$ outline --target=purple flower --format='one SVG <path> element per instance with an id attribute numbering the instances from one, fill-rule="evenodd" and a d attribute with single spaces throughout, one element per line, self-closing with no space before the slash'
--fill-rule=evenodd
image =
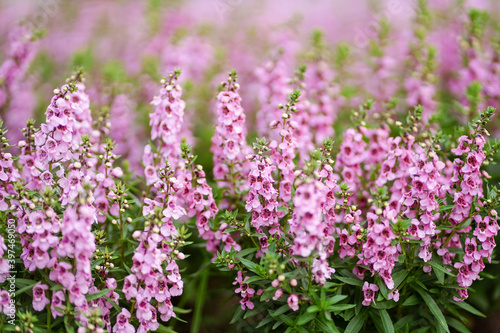
<path id="1" fill-rule="evenodd" d="M 113 332 L 116 333 L 134 333 L 135 329 L 133 325 L 129 323 L 129 320 L 131 316 L 130 312 L 127 309 L 123 308 L 116 318 L 116 323 L 113 327 Z"/>
<path id="2" fill-rule="evenodd" d="M 294 294 L 291 294 L 287 299 L 288 306 L 294 311 L 300 310 L 299 309 L 298 300 L 298 296 Z"/>
<path id="3" fill-rule="evenodd" d="M 368 306 L 373 302 L 375 305 L 375 292 L 379 290 L 378 286 L 374 284 L 371 284 L 366 281 L 365 282 L 362 289 L 364 294 L 364 299 L 362 303 L 364 306 Z"/>
<path id="4" fill-rule="evenodd" d="M 37 311 L 42 311 L 45 307 L 47 305 L 50 303 L 49 299 L 46 297 L 45 292 L 48 288 L 48 286 L 43 284 L 42 285 L 39 281 L 33 288 L 33 308 Z"/>

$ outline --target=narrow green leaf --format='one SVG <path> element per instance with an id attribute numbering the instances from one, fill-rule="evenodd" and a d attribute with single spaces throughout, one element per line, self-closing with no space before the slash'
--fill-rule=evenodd
<path id="1" fill-rule="evenodd" d="M 247 248 L 242 250 L 237 254 L 237 258 L 241 258 L 248 255 L 253 253 L 256 252 L 257 249 L 255 248 Z"/>
<path id="2" fill-rule="evenodd" d="M 261 276 L 257 275 L 254 276 L 252 276 L 246 279 L 245 278 L 245 283 L 249 284 L 250 283 L 256 282 L 264 279 Z"/>
<path id="3" fill-rule="evenodd" d="M 436 262 L 432 260 L 426 263 L 427 264 L 431 266 L 437 270 L 441 271 L 443 273 L 453 277 L 456 275 L 454 274 L 445 268 L 439 263 Z"/>
<path id="4" fill-rule="evenodd" d="M 440 212 L 444 211 L 449 210 L 455 207 L 455 205 L 447 205 L 443 206 L 437 211 Z"/>
<path id="5" fill-rule="evenodd" d="M 311 333 L 305 328 L 300 326 L 296 328 L 299 329 L 297 330 L 301 333 Z"/>
<path id="6" fill-rule="evenodd" d="M 176 306 L 174 306 L 173 309 L 176 314 L 187 314 L 192 312 L 192 309 L 186 309 L 180 308 Z"/>
<path id="7" fill-rule="evenodd" d="M 345 330 L 344 333 L 355 333 L 360 332 L 366 320 L 368 315 L 367 309 L 365 306 L 359 313 L 358 315 L 357 315 L 350 321 Z"/>
<path id="8" fill-rule="evenodd" d="M 384 333 L 394 333 L 395 331 L 392 320 L 391 319 L 387 311 L 388 310 L 377 310 L 379 311 L 383 326 L 384 326 Z"/>
<path id="9" fill-rule="evenodd" d="M 330 298 L 327 300 L 327 304 L 331 305 L 339 302 L 343 300 L 349 296 L 346 295 L 337 295 Z"/>
<path id="10" fill-rule="evenodd" d="M 341 281 L 347 284 L 362 287 L 364 282 L 358 279 L 346 277 L 340 276 L 337 275 L 336 278 Z"/>
<path id="11" fill-rule="evenodd" d="M 32 281 L 32 283 L 31 284 L 19 289 L 15 291 L 15 295 L 17 296 L 25 292 L 29 294 L 30 294 L 29 291 L 32 291 L 33 287 L 39 282 L 37 281 Z"/>
<path id="12" fill-rule="evenodd" d="M 423 289 L 416 285 L 411 285 L 412 288 L 419 293 L 422 298 L 429 308 L 429 309 L 436 319 L 437 322 L 439 326 L 443 328 L 445 332 L 450 333 L 448 325 L 443 314 L 433 298 L 424 290 Z"/>
<path id="13" fill-rule="evenodd" d="M 293 322 L 292 319 L 285 315 L 281 315 L 280 318 L 285 324 L 289 326 L 293 326 Z"/>
<path id="14" fill-rule="evenodd" d="M 317 327 L 321 329 L 321 332 L 330 333 L 340 333 L 336 327 L 335 326 L 333 322 L 326 322 L 323 320 L 316 320 L 316 323 Z"/>
<path id="15" fill-rule="evenodd" d="M 154 332 L 165 333 L 176 333 L 176 331 L 169 327 L 165 326 L 161 324 L 160 325 L 156 331 Z"/>
<path id="16" fill-rule="evenodd" d="M 409 273 L 408 271 L 404 269 L 392 274 L 393 279 L 394 283 L 394 288 L 397 289 L 406 278 L 407 277 Z"/>
<path id="17" fill-rule="evenodd" d="M 112 290 L 108 288 L 97 292 L 96 293 L 88 294 L 85 297 L 87 301 L 89 301 L 97 299 L 104 296 L 106 294 Z"/>
<path id="18" fill-rule="evenodd" d="M 102 296 L 110 303 L 117 312 L 121 312 L 121 309 L 116 302 L 106 295 Z"/>
<path id="19" fill-rule="evenodd" d="M 416 305 L 420 303 L 420 299 L 415 295 L 411 295 L 410 297 L 406 299 L 403 303 L 403 306 L 411 306 Z"/>
<path id="20" fill-rule="evenodd" d="M 284 321 L 280 320 L 278 321 L 273 325 L 272 330 L 276 330 L 276 328 L 278 328 L 283 322 Z"/>
<path id="21" fill-rule="evenodd" d="M 308 306 L 307 312 L 311 313 L 315 313 L 320 311 L 320 309 L 317 305 L 313 305 L 309 307 Z"/>
<path id="22" fill-rule="evenodd" d="M 441 270 L 437 269 L 435 268 L 437 267 L 433 267 L 433 270 L 439 283 L 442 285 L 444 284 L 444 274 Z"/>
<path id="23" fill-rule="evenodd" d="M 455 318 L 447 317 L 446 319 L 449 325 L 459 332 L 462 333 L 471 333 L 471 332 L 465 325 Z"/>
<path id="24" fill-rule="evenodd" d="M 388 301 L 381 301 L 374 304 L 370 306 L 372 307 L 379 310 L 384 310 L 391 309 L 397 306 L 399 304 L 392 300 Z"/>
<path id="25" fill-rule="evenodd" d="M 263 270 L 260 266 L 249 260 L 243 258 L 239 258 L 239 261 L 244 265 L 251 271 L 259 275 L 261 274 Z"/>
<path id="26" fill-rule="evenodd" d="M 65 329 L 67 333 L 74 333 L 75 331 L 73 327 L 69 322 L 69 316 L 65 316 L 64 319 L 64 323 Z"/>
<path id="27" fill-rule="evenodd" d="M 243 317 L 243 319 L 247 319 L 248 318 L 256 315 L 260 313 L 264 310 L 262 307 L 257 307 L 249 311 L 246 311 Z"/>
<path id="28" fill-rule="evenodd" d="M 485 318 L 487 316 L 469 304 L 463 301 L 461 302 L 459 302 L 451 303 L 463 309 L 464 310 L 469 312 L 475 315 Z"/>
<path id="29" fill-rule="evenodd" d="M 240 306 L 238 306 L 235 312 L 231 321 L 230 320 L 230 324 L 234 324 L 243 316 L 244 312 L 244 310 L 242 310 Z"/>
<path id="30" fill-rule="evenodd" d="M 412 313 L 403 317 L 394 324 L 394 328 L 398 331 L 402 329 L 408 324 L 414 320 L 414 314 Z"/>
<path id="31" fill-rule="evenodd" d="M 285 304 L 279 308 L 278 309 L 274 311 L 272 310 L 268 310 L 268 311 L 272 317 L 276 317 L 281 315 L 282 314 L 283 314 L 288 310 L 290 309 L 288 305 L 289 304 Z"/>
<path id="32" fill-rule="evenodd" d="M 256 327 L 257 329 L 262 327 L 266 325 L 274 320 L 274 318 L 270 316 L 266 316 L 263 320 L 259 322 L 259 323 Z"/>
<path id="33" fill-rule="evenodd" d="M 335 304 L 337 305 L 332 305 L 327 307 L 327 311 L 328 310 L 332 312 L 347 310 L 353 308 L 357 306 L 354 304 Z"/>
<path id="34" fill-rule="evenodd" d="M 299 316 L 296 322 L 296 325 L 300 326 L 305 324 L 312 320 L 317 315 L 313 313 L 310 313 L 306 311 L 307 312 L 305 312 Z"/>

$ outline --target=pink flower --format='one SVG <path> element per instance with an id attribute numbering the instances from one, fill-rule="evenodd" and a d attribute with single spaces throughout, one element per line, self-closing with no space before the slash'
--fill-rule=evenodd
<path id="1" fill-rule="evenodd" d="M 364 306 L 368 306 L 373 302 L 375 305 L 375 292 L 379 290 L 378 286 L 374 284 L 371 284 L 366 281 L 365 282 L 362 289 L 364 294 L 364 299 L 362 303 Z"/>
<path id="2" fill-rule="evenodd" d="M 298 296 L 294 294 L 292 294 L 288 297 L 287 302 L 291 310 L 295 311 L 299 310 L 298 300 Z"/>
<path id="3" fill-rule="evenodd" d="M 113 332 L 118 333 L 134 333 L 135 329 L 133 325 L 129 323 L 129 319 L 131 316 L 130 312 L 127 309 L 123 308 L 121 312 L 118 315 L 116 319 L 116 323 L 113 327 Z"/>
<path id="4" fill-rule="evenodd" d="M 65 306 L 64 307 L 63 303 L 66 299 L 64 294 L 63 291 L 57 291 L 53 293 L 51 307 L 52 314 L 53 318 L 55 318 L 59 316 L 63 316 L 63 313 L 59 311 L 64 310 Z"/>
<path id="5" fill-rule="evenodd" d="M 389 300 L 391 299 L 395 301 L 396 302 L 400 301 L 399 300 L 399 291 L 396 289 L 394 290 L 388 294 L 388 298 Z"/>
<path id="6" fill-rule="evenodd" d="M 39 281 L 33 288 L 33 308 L 37 311 L 42 311 L 45 307 L 47 305 L 50 303 L 49 299 L 46 297 L 45 292 L 48 288 L 48 286 L 43 284 L 42 285 Z"/>
<path id="7" fill-rule="evenodd" d="M 15 306 L 11 305 L 11 299 L 8 292 L 5 290 L 1 290 L 0 293 L 0 311 L 1 311 L 6 315 L 11 315 L 15 314 L 16 309 Z"/>

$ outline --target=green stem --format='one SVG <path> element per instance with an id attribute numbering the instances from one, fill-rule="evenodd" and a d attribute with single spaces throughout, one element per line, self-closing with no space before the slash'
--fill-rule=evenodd
<path id="1" fill-rule="evenodd" d="M 50 331 L 51 331 L 51 307 L 47 307 L 47 330 Z"/>
<path id="2" fill-rule="evenodd" d="M 196 298 L 192 325 L 189 333 L 198 333 L 201 325 L 203 313 L 203 307 L 206 293 L 209 274 L 209 270 L 205 268 L 200 274 L 200 280 Z"/>

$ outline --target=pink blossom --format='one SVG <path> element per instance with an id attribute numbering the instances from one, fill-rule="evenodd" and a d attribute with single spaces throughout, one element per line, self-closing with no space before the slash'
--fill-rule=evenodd
<path id="1" fill-rule="evenodd" d="M 288 306 L 294 311 L 300 310 L 299 309 L 298 299 L 297 295 L 293 294 L 291 294 L 287 299 Z"/>
<path id="2" fill-rule="evenodd" d="M 364 299 L 362 303 L 364 306 L 368 306 L 373 302 L 375 305 L 375 292 L 379 290 L 378 286 L 374 284 L 370 284 L 366 280 L 363 286 Z"/>

